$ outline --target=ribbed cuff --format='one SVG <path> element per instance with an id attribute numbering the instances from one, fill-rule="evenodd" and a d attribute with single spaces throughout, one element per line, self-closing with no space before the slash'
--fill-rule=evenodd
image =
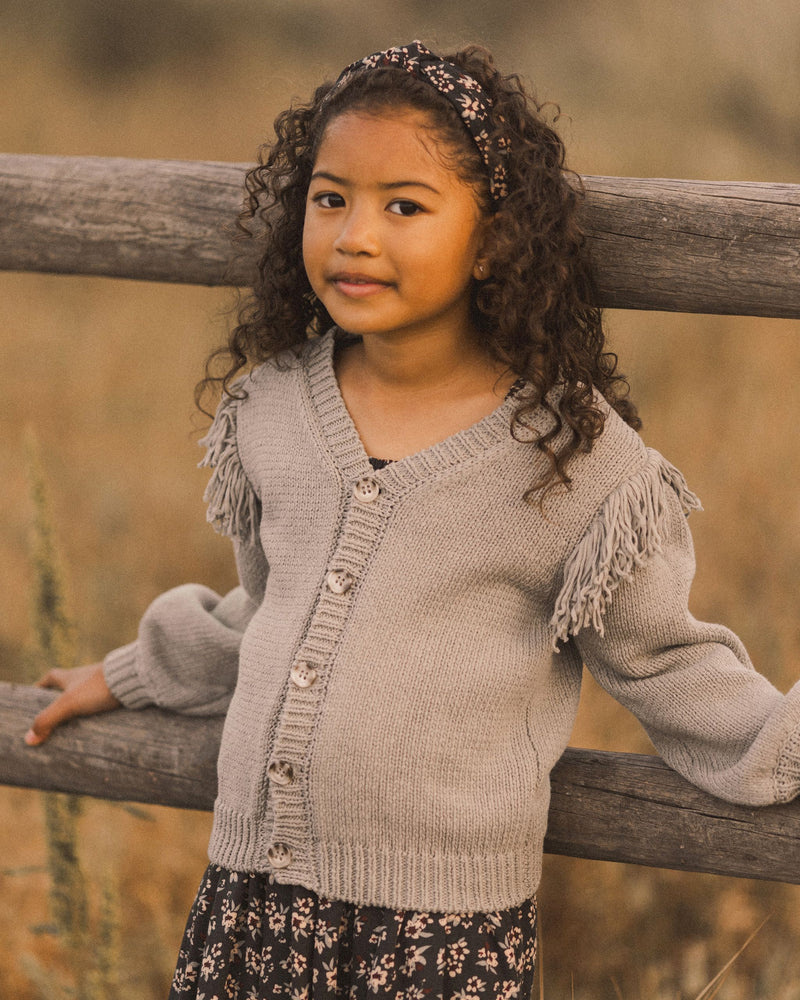
<path id="1" fill-rule="evenodd" d="M 136 666 L 138 643 L 133 642 L 109 653 L 105 658 L 103 669 L 105 681 L 111 692 L 127 709 L 138 709 L 154 704 L 139 676 Z"/>
<path id="2" fill-rule="evenodd" d="M 786 802 L 791 800 L 800 794 L 800 729 L 791 736 L 782 750 L 776 771 L 775 782 L 779 801 Z"/>

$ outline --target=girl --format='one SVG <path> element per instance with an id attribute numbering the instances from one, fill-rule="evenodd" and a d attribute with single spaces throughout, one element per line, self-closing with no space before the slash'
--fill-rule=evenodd
<path id="1" fill-rule="evenodd" d="M 714 795 L 749 804 L 786 801 L 800 791 L 800 684 L 784 697 L 754 671 L 739 640 L 723 627 L 697 622 L 686 610 L 694 560 L 685 515 L 699 505 L 678 471 L 638 439 L 639 421 L 604 341 L 576 217 L 580 197 L 565 179 L 563 146 L 515 77 L 501 76 L 487 53 L 474 47 L 441 59 L 416 42 L 367 57 L 276 120 L 277 140 L 250 175 L 243 228 L 263 246 L 257 284 L 225 351 L 225 374 L 206 374 L 199 393 L 221 382 L 224 396 L 207 438 L 209 519 L 233 541 L 242 586 L 223 597 L 195 584 L 168 591 L 146 611 L 137 641 L 110 654 L 103 664 L 50 675 L 41 682 L 65 692 L 36 719 L 27 740 L 34 745 L 70 715 L 152 704 L 195 715 L 226 712 L 209 866 L 187 924 L 171 994 L 178 997 L 529 997 L 535 957 L 535 908 L 552 768 L 566 745 L 578 702 L 582 663 L 639 718 L 669 764 Z"/>

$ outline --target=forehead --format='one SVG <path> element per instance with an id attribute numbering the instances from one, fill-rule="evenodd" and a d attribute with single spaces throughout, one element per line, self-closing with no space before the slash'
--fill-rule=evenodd
<path id="1" fill-rule="evenodd" d="M 363 111 L 344 112 L 331 120 L 326 127 L 317 152 L 315 169 L 340 175 L 356 173 L 364 175 L 375 172 L 384 174 L 436 176 L 440 184 L 463 184 L 456 172 L 446 161 L 445 155 L 452 156 L 454 151 L 451 145 L 436 137 L 429 116 L 421 111 L 406 109 L 393 114 Z"/>

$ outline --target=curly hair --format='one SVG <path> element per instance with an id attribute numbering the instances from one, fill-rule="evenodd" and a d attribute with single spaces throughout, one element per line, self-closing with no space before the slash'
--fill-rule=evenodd
<path id="1" fill-rule="evenodd" d="M 503 157 L 508 193 L 498 204 L 490 200 L 487 168 L 455 109 L 433 86 L 398 68 L 384 67 L 362 71 L 340 88 L 328 82 L 317 88 L 310 102 L 290 107 L 275 120 L 276 140 L 261 147 L 258 164 L 246 174 L 246 203 L 237 220 L 239 239 L 256 242 L 261 254 L 252 292 L 242 304 L 227 344 L 211 353 L 195 394 L 201 410 L 205 391 L 218 385 L 231 396 L 242 392 L 231 384 L 239 372 L 284 354 L 299 355 L 307 341 L 326 332 L 334 323 L 312 290 L 303 265 L 302 240 L 306 198 L 315 159 L 327 125 L 345 111 L 378 114 L 406 109 L 422 112 L 448 163 L 474 191 L 482 210 L 493 215 L 488 247 L 489 275 L 471 286 L 472 318 L 488 356 L 528 382 L 511 421 L 511 434 L 529 441 L 533 413 L 543 406 L 553 418 L 549 430 L 534 436 L 534 445 L 547 457 L 547 473 L 526 491 L 525 500 L 560 483 L 569 488 L 568 462 L 578 451 L 589 451 L 603 430 L 605 416 L 601 396 L 636 430 L 641 424 L 613 352 L 606 351 L 601 310 L 597 305 L 589 259 L 578 215 L 584 192 L 579 177 L 566 169 L 564 144 L 554 128 L 560 111 L 555 106 L 551 122 L 517 75 L 501 75 L 487 49 L 472 46 L 443 57 L 477 80 L 492 103 L 490 147 Z M 211 374 L 220 363 L 227 366 L 221 375 Z"/>

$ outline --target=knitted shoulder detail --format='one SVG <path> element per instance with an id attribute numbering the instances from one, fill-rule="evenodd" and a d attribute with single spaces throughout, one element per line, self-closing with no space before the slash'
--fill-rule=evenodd
<path id="1" fill-rule="evenodd" d="M 663 551 L 663 541 L 668 512 L 669 492 L 676 494 L 686 515 L 692 510 L 702 508 L 699 499 L 688 487 L 682 474 L 656 451 L 648 448 L 644 465 L 609 495 L 567 561 L 562 588 L 557 598 L 552 621 L 554 647 L 591 625 L 601 637 L 604 633 L 603 615 L 615 589 L 654 554 Z"/>
<path id="2" fill-rule="evenodd" d="M 249 544 L 256 542 L 260 513 L 259 500 L 242 466 L 238 448 L 237 431 L 238 406 L 241 400 L 226 395 L 220 403 L 209 431 L 199 443 L 208 450 L 199 466 L 214 469 L 204 495 L 203 500 L 208 504 L 207 519 L 219 533 Z"/>

